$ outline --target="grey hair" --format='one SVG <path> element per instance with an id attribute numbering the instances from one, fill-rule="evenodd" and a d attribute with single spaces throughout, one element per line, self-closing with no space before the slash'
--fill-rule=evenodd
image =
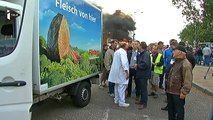
<path id="1" fill-rule="evenodd" d="M 126 45 L 129 45 L 125 42 L 120 42 L 120 48 L 125 48 Z"/>

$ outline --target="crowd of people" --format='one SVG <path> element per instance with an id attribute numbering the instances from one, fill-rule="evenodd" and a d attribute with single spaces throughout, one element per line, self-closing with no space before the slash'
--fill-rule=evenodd
<path id="1" fill-rule="evenodd" d="M 211 64 L 212 60 L 211 60 L 213 56 L 211 55 L 213 54 L 211 49 L 207 44 L 203 49 L 199 46 L 196 46 L 196 49 L 194 51 L 194 55 L 196 60 L 196 64 L 201 65 L 203 64 L 205 66 L 209 66 Z"/>
<path id="2" fill-rule="evenodd" d="M 124 41 L 120 42 L 114 39 L 110 42 L 110 46 L 104 44 L 103 58 L 104 60 L 102 76 L 100 85 L 100 89 L 106 86 L 106 80 L 108 80 L 109 94 L 110 96 L 114 97 L 114 103 L 121 107 L 128 107 L 130 104 L 125 101 L 126 98 L 132 97 L 132 91 L 134 90 L 136 95 L 135 100 L 135 104 L 138 104 L 138 109 L 143 109 L 147 107 L 148 97 L 149 96 L 157 99 L 159 94 L 159 89 L 165 89 L 167 98 L 167 106 L 160 109 L 164 110 L 168 110 L 168 116 L 169 120 L 184 120 L 184 109 L 185 99 L 190 90 L 192 86 L 192 78 L 193 80 L 192 70 L 194 67 L 196 62 L 194 58 L 193 53 L 187 50 L 183 41 L 179 43 L 174 39 L 170 39 L 170 46 L 165 46 L 163 42 L 161 41 L 147 45 L 146 42 L 133 41 L 125 42 Z M 148 90 L 148 83 L 150 83 L 151 88 L 152 89 Z M 133 87 L 133 80 L 135 84 Z M 150 91 L 150 93 L 147 92 Z"/>

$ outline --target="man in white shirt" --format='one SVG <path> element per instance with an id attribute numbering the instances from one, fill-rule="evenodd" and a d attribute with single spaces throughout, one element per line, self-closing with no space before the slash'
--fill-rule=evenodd
<path id="1" fill-rule="evenodd" d="M 211 57 L 211 50 L 208 46 L 207 44 L 205 48 L 204 47 L 202 51 L 204 56 L 204 67 L 205 65 L 209 66 L 210 65 Z"/>
<path id="2" fill-rule="evenodd" d="M 125 91 L 127 87 L 129 78 L 129 65 L 127 57 L 127 51 L 126 51 L 128 48 L 128 44 L 124 42 L 121 42 L 120 45 L 120 47 L 114 54 L 113 60 L 111 68 L 109 75 L 108 81 L 114 83 L 115 83 L 114 92 L 115 94 L 114 103 L 119 105 L 121 107 L 127 107 L 130 105 L 127 103 L 125 103 Z"/>

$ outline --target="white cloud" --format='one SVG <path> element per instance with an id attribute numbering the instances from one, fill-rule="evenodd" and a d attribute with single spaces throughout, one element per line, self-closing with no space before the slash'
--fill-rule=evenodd
<path id="1" fill-rule="evenodd" d="M 90 39 L 91 42 L 95 42 L 95 40 L 94 39 Z"/>
<path id="2" fill-rule="evenodd" d="M 39 15 L 41 20 L 45 17 L 56 16 L 57 13 L 56 13 L 53 11 L 49 9 L 42 11 L 41 10 Z"/>
<path id="3" fill-rule="evenodd" d="M 81 26 L 74 22 L 75 23 L 71 24 L 71 27 L 76 30 L 83 32 L 86 32 L 86 30 Z"/>

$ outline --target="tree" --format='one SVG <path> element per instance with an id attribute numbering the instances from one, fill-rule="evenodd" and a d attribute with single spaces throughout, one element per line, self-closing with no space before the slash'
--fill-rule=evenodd
<path id="1" fill-rule="evenodd" d="M 209 41 L 213 39 L 213 0 L 172 0 L 173 5 L 180 9 L 182 9 L 182 13 L 184 17 L 185 16 L 187 21 L 190 22 L 186 26 L 180 33 L 179 35 L 181 40 L 185 41 L 189 41 L 191 44 L 194 40 L 203 42 L 204 41 Z M 198 4 L 201 6 L 197 7 L 197 5 Z"/>
<path id="2" fill-rule="evenodd" d="M 198 43 L 198 41 L 202 42 L 206 41 L 205 42 L 209 41 L 213 39 L 211 33 L 213 33 L 212 29 L 205 29 L 207 28 L 205 23 L 198 22 L 196 23 L 190 23 L 187 25 L 186 26 L 180 33 L 179 36 L 182 41 L 187 41 L 191 44 L 193 44 L 193 43 L 195 39 Z"/>

